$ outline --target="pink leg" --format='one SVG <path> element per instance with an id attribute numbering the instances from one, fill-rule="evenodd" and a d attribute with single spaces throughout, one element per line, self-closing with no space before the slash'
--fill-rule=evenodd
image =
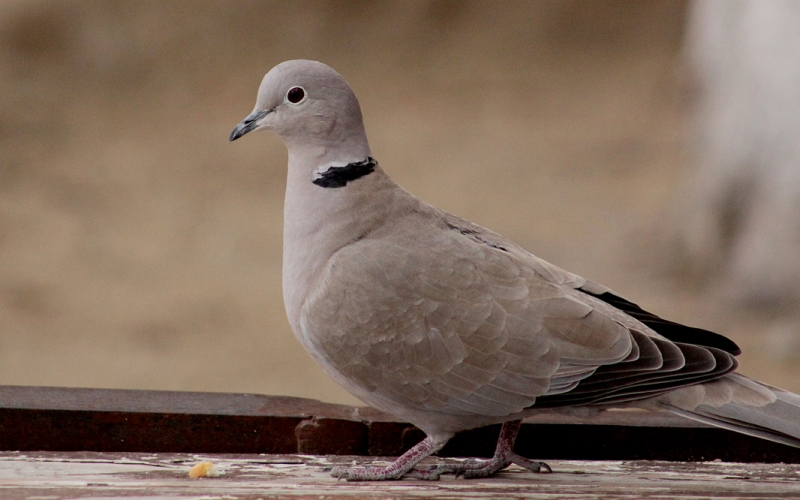
<path id="1" fill-rule="evenodd" d="M 441 474 L 451 473 L 469 478 L 488 477 L 513 463 L 534 472 L 552 472 L 551 468 L 545 463 L 532 461 L 520 456 L 513 452 L 514 444 L 521 426 L 521 420 L 503 423 L 493 458 L 488 460 L 469 460 L 460 464 L 435 466 L 426 470 L 412 470 L 405 476 L 420 479 L 438 479 Z"/>
<path id="2" fill-rule="evenodd" d="M 399 457 L 391 465 L 384 467 L 371 466 L 365 467 L 351 467 L 339 466 L 331 469 L 331 475 L 340 479 L 345 479 L 349 481 L 384 480 L 400 479 L 410 471 L 417 464 L 427 457 L 441 449 L 448 441 L 435 442 L 427 437 L 408 451 Z M 429 479 L 438 479 L 438 477 Z"/>

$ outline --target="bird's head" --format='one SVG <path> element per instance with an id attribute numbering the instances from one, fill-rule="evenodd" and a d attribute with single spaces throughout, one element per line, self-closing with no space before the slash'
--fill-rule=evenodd
<path id="1" fill-rule="evenodd" d="M 362 158 L 369 155 L 359 103 L 350 87 L 341 75 L 323 63 L 307 60 L 294 60 L 281 63 L 268 72 L 260 85 L 256 105 L 252 113 L 232 130 L 229 140 L 233 141 L 252 131 L 264 129 L 272 131 L 280 137 L 291 151 L 295 148 L 321 148 L 325 150 L 338 149 L 353 150 L 353 158 Z"/>

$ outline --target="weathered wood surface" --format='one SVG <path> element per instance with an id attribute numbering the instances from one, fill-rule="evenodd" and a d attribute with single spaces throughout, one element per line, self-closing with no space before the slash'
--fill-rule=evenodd
<path id="1" fill-rule="evenodd" d="M 32 499 L 134 497 L 145 499 L 178 498 L 383 498 L 412 497 L 448 498 L 633 499 L 744 498 L 800 498 L 800 472 L 795 465 L 712 462 L 691 463 L 632 461 L 551 461 L 553 474 L 534 474 L 515 467 L 493 478 L 474 480 L 448 478 L 435 482 L 408 480 L 379 483 L 354 483 L 335 480 L 324 471 L 324 467 L 353 461 L 375 463 L 381 459 L 363 457 L 292 455 L 224 455 L 63 452 L 1 452 L 0 457 L 0 499 Z M 201 460 L 211 460 L 223 473 L 222 477 L 189 479 L 189 468 Z"/>

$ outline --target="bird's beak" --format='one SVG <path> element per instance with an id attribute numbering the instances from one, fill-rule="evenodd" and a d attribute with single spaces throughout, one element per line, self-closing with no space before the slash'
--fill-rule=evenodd
<path id="1" fill-rule="evenodd" d="M 233 129 L 229 138 L 229 143 L 254 130 L 258 127 L 259 121 L 268 114 L 274 110 L 271 109 L 269 110 L 255 110 Z"/>

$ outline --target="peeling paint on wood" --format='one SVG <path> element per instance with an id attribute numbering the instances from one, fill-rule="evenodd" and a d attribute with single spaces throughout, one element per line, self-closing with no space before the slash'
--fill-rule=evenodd
<path id="1" fill-rule="evenodd" d="M 382 459 L 348 456 L 167 454 L 105 453 L 3 452 L 0 456 L 0 499 L 40 498 L 88 498 L 133 497 L 145 499 L 180 498 L 367 498 L 426 497 L 431 498 L 642 499 L 745 498 L 794 498 L 800 495 L 800 471 L 797 466 L 781 464 L 749 464 L 718 462 L 689 463 L 640 461 L 551 461 L 553 474 L 534 474 L 515 466 L 493 478 L 469 480 L 449 478 L 432 482 L 409 480 L 375 483 L 349 483 L 331 478 L 323 468 L 346 463 L 383 463 Z M 213 462 L 223 475 L 215 478 L 189 479 L 189 468 L 202 460 Z M 427 459 L 426 464 L 456 459 Z"/>

